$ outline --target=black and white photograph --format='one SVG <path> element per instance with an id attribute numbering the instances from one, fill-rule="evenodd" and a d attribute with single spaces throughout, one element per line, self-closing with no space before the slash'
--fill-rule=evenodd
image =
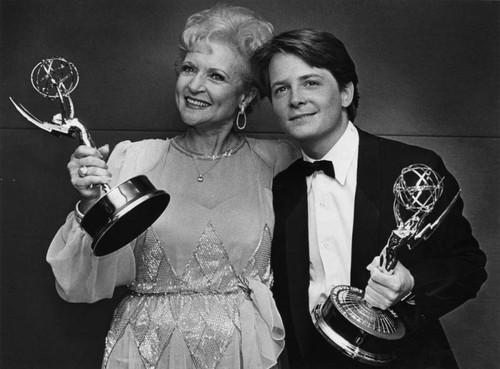
<path id="1" fill-rule="evenodd" d="M 467 0 L 0 0 L 0 369 L 478 369 L 500 368 L 499 308 L 500 256 L 500 1 Z"/>

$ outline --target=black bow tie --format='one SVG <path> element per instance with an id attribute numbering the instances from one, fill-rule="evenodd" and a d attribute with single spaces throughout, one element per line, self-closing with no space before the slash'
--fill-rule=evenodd
<path id="1" fill-rule="evenodd" d="M 332 162 L 327 160 L 321 160 L 313 162 L 308 162 L 303 160 L 300 167 L 305 178 L 306 177 L 311 175 L 317 171 L 323 171 L 327 175 L 334 179 L 335 175 L 334 167 Z"/>

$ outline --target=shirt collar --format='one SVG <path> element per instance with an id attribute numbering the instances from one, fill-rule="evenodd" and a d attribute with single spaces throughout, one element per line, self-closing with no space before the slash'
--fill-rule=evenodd
<path id="1" fill-rule="evenodd" d="M 335 178 L 339 181 L 341 185 L 344 185 L 350 168 L 357 154 L 359 142 L 359 135 L 357 130 L 351 121 L 349 121 L 347 128 L 335 145 L 319 160 L 327 160 L 332 161 L 335 172 Z M 302 153 L 305 161 L 314 162 L 315 160 L 309 157 L 303 152 Z"/>

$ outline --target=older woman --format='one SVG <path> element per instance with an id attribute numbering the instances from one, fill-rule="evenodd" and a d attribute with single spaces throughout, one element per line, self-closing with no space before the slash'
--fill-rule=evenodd
<path id="1" fill-rule="evenodd" d="M 74 302 L 91 302 L 111 297 L 116 286 L 128 285 L 131 292 L 117 307 L 106 341 L 103 368 L 269 368 L 274 366 L 283 347 L 284 330 L 269 289 L 272 279 L 269 261 L 274 219 L 270 189 L 273 177 L 294 159 L 297 151 L 285 141 L 257 140 L 235 133 L 233 126 L 244 127 L 248 110 L 259 96 L 250 71 L 249 58 L 255 49 L 272 36 L 272 25 L 245 7 L 217 6 L 191 16 L 187 21 L 181 40 L 181 51 L 175 95 L 182 120 L 187 126 L 185 133 L 172 139 L 122 142 L 115 147 L 106 165 L 107 146 L 97 150 L 82 145 L 75 151 L 68 165 L 73 185 L 80 192 L 82 199 L 55 236 L 46 256 L 55 274 L 57 290 L 63 299 Z M 165 189 L 171 196 L 170 204 L 164 213 L 143 235 L 126 247 L 101 258 L 92 256 L 90 238 L 79 225 L 79 218 L 100 197 L 100 183 L 118 183 L 140 174 L 146 174 L 157 188 Z M 80 166 L 88 167 L 87 176 L 78 175 Z"/>

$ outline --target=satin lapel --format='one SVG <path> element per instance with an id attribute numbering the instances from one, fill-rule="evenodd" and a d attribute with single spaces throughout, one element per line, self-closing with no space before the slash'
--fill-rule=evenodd
<path id="1" fill-rule="evenodd" d="M 358 159 L 357 180 L 357 185 L 355 199 L 352 250 L 351 275 L 351 285 L 363 289 L 365 288 L 369 278 L 369 273 L 365 268 L 379 252 L 378 242 L 380 229 L 380 212 L 381 200 L 380 196 L 381 176 L 380 150 L 379 143 L 376 137 L 358 129 L 360 138 Z"/>
<path id="2" fill-rule="evenodd" d="M 308 226 L 308 218 L 307 195 L 306 179 L 302 176 L 297 168 L 298 163 L 301 159 L 287 169 L 287 176 L 282 180 L 287 182 L 283 184 L 286 189 L 286 205 L 282 207 L 285 229 L 286 259 L 288 274 L 289 305 L 292 316 L 293 323 L 299 337 L 302 335 L 300 330 L 310 324 L 310 317 L 308 307 L 309 267 Z"/>
<path id="3" fill-rule="evenodd" d="M 294 321 L 296 327 L 304 327 L 305 322 L 301 321 L 305 318 L 309 318 L 308 305 L 308 292 L 310 276 L 309 265 L 308 225 L 307 200 L 305 181 L 304 179 L 303 193 L 297 199 L 296 205 L 286 222 L 286 233 L 287 251 L 286 255 L 289 273 L 290 307 Z"/>

